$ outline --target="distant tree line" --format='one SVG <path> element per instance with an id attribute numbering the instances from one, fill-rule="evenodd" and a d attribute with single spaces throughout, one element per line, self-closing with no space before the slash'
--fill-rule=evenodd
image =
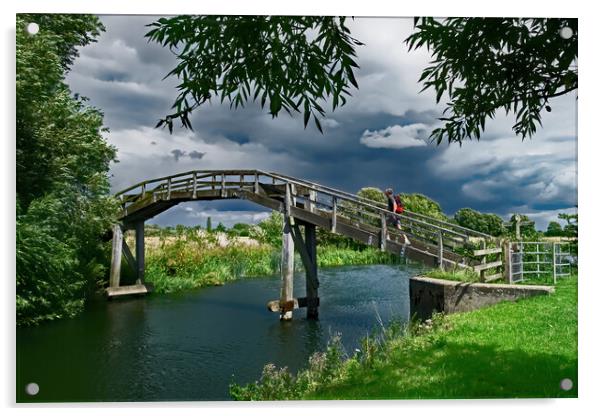
<path id="1" fill-rule="evenodd" d="M 499 215 L 491 213 L 482 213 L 471 208 L 460 208 L 451 218 L 444 214 L 439 203 L 422 194 L 416 193 L 400 193 L 399 195 L 406 209 L 413 212 L 429 216 L 438 219 L 452 222 L 467 228 L 497 237 L 514 235 L 517 220 L 516 216 L 512 216 L 509 222 L 505 223 Z M 550 221 L 546 232 L 540 232 L 535 229 L 534 223 L 528 216 L 520 214 L 521 237 L 526 238 L 533 238 L 545 236 L 577 237 L 577 226 L 578 218 L 577 214 L 559 214 L 559 220 L 567 221 L 564 227 L 557 221 Z M 386 200 L 382 190 L 372 187 L 366 187 L 357 192 L 358 196 L 376 201 L 385 204 Z"/>

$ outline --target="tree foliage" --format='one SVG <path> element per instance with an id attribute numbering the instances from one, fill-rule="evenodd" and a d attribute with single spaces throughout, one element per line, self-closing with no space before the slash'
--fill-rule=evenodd
<path id="1" fill-rule="evenodd" d="M 169 18 L 161 18 L 149 25 L 153 28 L 146 34 L 149 40 L 170 48 L 178 58 L 178 64 L 167 76 L 176 76 L 180 81 L 178 87 L 179 93 L 172 108 L 176 111 L 159 121 L 157 127 L 167 125 L 171 132 L 174 118 L 179 118 L 184 127 L 192 128 L 189 118 L 190 113 L 199 106 L 215 97 L 222 101 L 227 99 L 232 107 L 242 107 L 249 101 L 259 99 L 262 107 L 269 104 L 269 112 L 274 118 L 283 110 L 289 113 L 303 113 L 304 125 L 313 117 L 316 127 L 323 131 L 318 117 L 326 114 L 320 102 L 331 98 L 333 110 L 346 102 L 350 86 L 358 87 L 353 70 L 359 66 L 355 61 L 355 47 L 362 44 L 351 36 L 344 17 L 298 16 L 177 16 Z"/>
<path id="2" fill-rule="evenodd" d="M 470 229 L 494 236 L 500 236 L 506 233 L 502 218 L 494 214 L 482 213 L 469 208 L 462 208 L 455 213 L 454 218 L 459 225 Z"/>
<path id="3" fill-rule="evenodd" d="M 363 43 L 352 37 L 344 17 L 294 16 L 176 16 L 155 21 L 146 36 L 151 40 L 171 49 L 178 58 L 178 64 L 168 75 L 180 79 L 179 92 L 173 106 L 174 111 L 157 124 L 173 130 L 173 120 L 179 118 L 184 127 L 191 128 L 189 116 L 196 108 L 214 97 L 222 101 L 227 100 L 235 108 L 259 100 L 262 107 L 268 105 L 270 114 L 275 118 L 283 109 L 289 113 L 302 112 L 305 127 L 312 116 L 318 129 L 323 131 L 318 117 L 326 115 L 321 102 L 331 100 L 333 110 L 345 103 L 352 87 L 359 88 L 354 72 L 357 67 L 355 48 Z M 497 110 L 514 113 L 517 118 L 513 130 L 524 138 L 532 136 L 541 122 L 541 111 L 552 111 L 550 99 L 577 89 L 578 76 L 575 64 L 577 57 L 577 19 L 535 18 L 439 18 L 416 18 L 415 32 L 405 40 L 410 50 L 426 46 L 431 52 L 434 60 L 424 69 L 419 82 L 424 82 L 424 89 L 434 88 L 438 103 L 446 94 L 449 98 L 442 119 L 444 126 L 433 130 L 431 137 L 438 145 L 445 137 L 450 142 L 461 142 L 466 139 L 479 139 L 485 128 L 486 120 L 494 117 Z M 570 28 L 572 36 L 565 38 L 559 34 L 562 28 Z"/>
<path id="4" fill-rule="evenodd" d="M 372 187 L 361 188 L 357 193 L 357 196 L 377 202 L 383 204 L 387 204 L 387 200 L 382 190 L 378 188 Z"/>
<path id="5" fill-rule="evenodd" d="M 424 81 L 424 90 L 431 88 L 435 90 L 437 103 L 447 94 L 450 101 L 446 103 L 443 119 L 444 126 L 433 130 L 431 137 L 438 145 L 445 137 L 450 142 L 461 142 L 465 139 L 479 139 L 485 127 L 486 120 L 494 117 L 497 110 L 514 113 L 517 118 L 512 130 L 523 138 L 532 136 L 541 122 L 541 111 L 552 111 L 549 100 L 577 89 L 578 76 L 575 64 L 577 57 L 577 19 L 543 18 L 539 19 L 497 18 L 416 18 L 416 31 L 405 40 L 411 50 L 425 46 L 430 50 L 433 60 L 423 71 L 420 81 Z M 570 28 L 572 36 L 567 39 L 560 34 L 562 28 Z"/>
<path id="6" fill-rule="evenodd" d="M 16 49 L 16 100 L 17 104 L 16 157 L 17 225 L 16 229 L 17 279 L 17 323 L 32 324 L 44 320 L 74 315 L 82 308 L 85 296 L 104 276 L 105 251 L 100 238 L 110 226 L 116 207 L 115 202 L 109 195 L 108 168 L 115 155 L 115 149 L 108 145 L 102 136 L 102 113 L 85 104 L 85 99 L 73 96 L 64 81 L 64 75 L 77 55 L 77 47 L 87 45 L 104 29 L 97 17 L 85 15 L 33 15 L 19 14 L 17 18 Z M 25 30 L 26 24 L 37 22 L 41 30 L 35 35 L 28 35 Z"/>
<path id="7" fill-rule="evenodd" d="M 546 236 L 564 236 L 564 231 L 559 223 L 555 221 L 551 221 L 548 225 L 547 229 L 545 233 Z"/>
<path id="8" fill-rule="evenodd" d="M 406 209 L 412 212 L 429 216 L 433 218 L 445 221 L 450 221 L 444 213 L 443 213 L 439 203 L 422 194 L 416 193 L 411 194 L 401 193 L 399 195 Z"/>
<path id="9" fill-rule="evenodd" d="M 564 228 L 564 234 L 569 237 L 578 237 L 578 214 L 568 214 L 562 213 L 558 215 L 558 218 L 566 221 L 567 223 Z"/>

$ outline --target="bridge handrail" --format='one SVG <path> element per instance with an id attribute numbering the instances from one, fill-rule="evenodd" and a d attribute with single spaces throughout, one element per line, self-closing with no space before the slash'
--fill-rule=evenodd
<path id="1" fill-rule="evenodd" d="M 252 175 L 260 171 L 254 170 L 236 170 L 238 171 L 230 170 L 194 170 L 180 173 L 142 181 L 122 190 L 115 193 L 114 196 L 119 196 L 139 187 L 152 183 L 158 182 L 166 180 L 194 174 L 195 173 L 208 174 L 210 177 L 214 172 L 216 175 L 228 175 L 228 171 L 232 175 Z"/>
<path id="2" fill-rule="evenodd" d="M 311 186 L 323 189 L 325 193 L 336 194 L 337 197 L 362 204 L 378 210 L 389 215 L 393 214 L 399 218 L 403 218 L 403 214 L 399 214 L 390 212 L 385 204 L 350 193 L 332 188 L 312 182 L 272 172 L 258 171 L 265 175 L 275 177 L 278 179 L 294 182 L 302 186 Z M 493 239 L 493 236 L 483 233 L 455 224 L 434 218 L 426 215 L 413 212 L 408 210 L 404 210 L 404 214 L 407 214 L 438 223 L 446 226 L 464 231 L 475 236 L 489 239 Z"/>

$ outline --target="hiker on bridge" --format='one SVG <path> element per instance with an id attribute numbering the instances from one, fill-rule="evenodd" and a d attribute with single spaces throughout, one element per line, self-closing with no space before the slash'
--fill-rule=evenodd
<path id="1" fill-rule="evenodd" d="M 388 206 L 388 210 L 394 213 L 398 213 L 398 204 L 396 198 L 393 194 L 392 188 L 387 188 L 384 193 L 387 199 Z M 401 229 L 401 224 L 399 219 L 394 214 L 389 216 L 389 222 L 398 229 Z"/>
<path id="2" fill-rule="evenodd" d="M 394 195 L 392 188 L 387 188 L 384 192 L 387 199 L 388 206 L 388 210 L 396 214 L 401 214 L 404 210 L 404 206 L 399 195 Z M 388 217 L 390 223 L 399 230 L 401 230 L 401 223 L 399 218 L 395 215 L 389 215 Z M 409 240 L 405 234 L 402 234 L 404 238 L 404 244 L 410 244 Z"/>

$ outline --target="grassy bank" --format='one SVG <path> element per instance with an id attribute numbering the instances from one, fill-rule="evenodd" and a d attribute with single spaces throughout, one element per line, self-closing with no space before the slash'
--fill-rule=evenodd
<path id="1" fill-rule="evenodd" d="M 171 238 L 162 238 L 158 244 L 147 246 L 145 280 L 153 284 L 157 293 L 167 293 L 207 286 L 220 285 L 232 280 L 253 276 L 265 276 L 279 272 L 280 264 L 280 249 L 269 244 L 246 244 L 231 242 L 224 246 L 217 244 L 215 238 L 197 238 L 190 234 Z M 318 247 L 318 267 L 392 263 L 399 261 L 393 256 L 371 248 L 360 249 L 352 248 L 344 248 L 328 245 Z M 295 270 L 302 270 L 301 258 L 296 258 Z"/>
<path id="2" fill-rule="evenodd" d="M 467 313 L 445 316 L 439 315 L 425 324 L 413 324 L 403 329 L 394 325 L 363 341 L 361 350 L 348 358 L 336 338 L 326 352 L 314 354 L 306 368 L 294 377 L 286 371 L 266 365 L 261 381 L 245 386 L 232 385 L 231 394 L 236 399 L 245 400 L 322 399 L 416 399 L 471 398 L 558 397 L 577 397 L 577 277 L 571 277 L 558 283 L 555 294 L 499 304 L 488 308 Z M 575 384 L 570 391 L 560 390 L 560 381 L 569 377 Z"/>

